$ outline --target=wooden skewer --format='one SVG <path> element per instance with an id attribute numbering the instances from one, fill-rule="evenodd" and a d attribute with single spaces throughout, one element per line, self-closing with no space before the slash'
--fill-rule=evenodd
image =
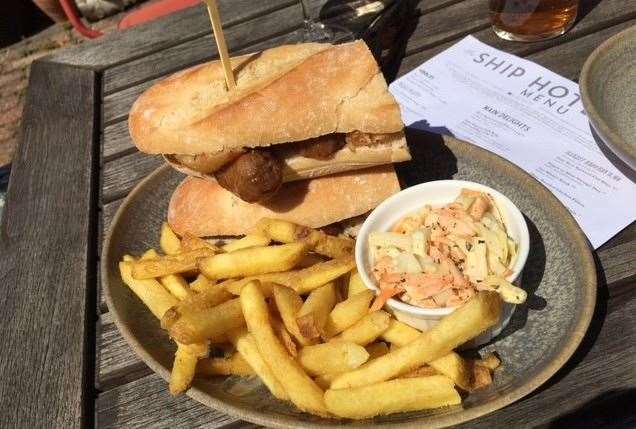
<path id="1" fill-rule="evenodd" d="M 233 91 L 236 87 L 236 83 L 234 77 L 231 65 L 227 47 L 223 31 L 217 5 L 216 0 L 202 0 L 206 3 L 216 42 L 220 58 L 222 63 L 227 87 L 229 91 Z"/>

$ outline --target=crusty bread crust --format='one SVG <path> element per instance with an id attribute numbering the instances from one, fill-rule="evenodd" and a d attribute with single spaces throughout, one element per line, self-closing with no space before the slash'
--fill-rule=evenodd
<path id="1" fill-rule="evenodd" d="M 394 133 L 403 129 L 399 107 L 391 94 L 373 56 L 362 40 L 340 45 L 310 43 L 277 47 L 259 53 L 231 59 L 237 82 L 237 90 L 231 94 L 226 91 L 221 64 L 217 61 L 197 66 L 176 74 L 158 83 L 141 95 L 132 107 L 129 118 L 129 128 L 133 141 L 142 152 L 161 153 L 195 154 L 247 147 L 257 147 L 303 140 L 337 132 Z"/>
<path id="2" fill-rule="evenodd" d="M 253 204 L 247 203 L 214 182 L 191 177 L 186 178 L 175 190 L 170 201 L 168 211 L 168 222 L 175 232 L 181 235 L 188 233 L 203 237 L 212 236 L 232 236 L 247 234 L 261 217 L 273 217 L 283 219 L 316 228 L 367 213 L 388 197 L 398 192 L 400 188 L 398 180 L 392 165 L 384 165 L 353 173 L 344 173 L 285 184 L 273 199 L 264 204 Z"/>
<path id="3" fill-rule="evenodd" d="M 394 138 L 384 143 L 372 146 L 363 146 L 352 149 L 347 145 L 335 153 L 330 159 L 324 160 L 315 159 L 297 155 L 284 158 L 283 183 L 313 178 L 341 172 L 364 169 L 379 165 L 410 160 L 411 156 L 403 132 L 395 134 Z M 176 159 L 170 155 L 164 155 L 164 159 L 175 169 L 190 176 L 216 181 L 214 174 L 204 174 L 178 163 Z"/>

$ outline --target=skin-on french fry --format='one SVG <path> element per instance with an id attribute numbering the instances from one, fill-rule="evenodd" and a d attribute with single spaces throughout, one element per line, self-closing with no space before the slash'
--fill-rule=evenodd
<path id="1" fill-rule="evenodd" d="M 357 369 L 339 376 L 331 385 L 336 389 L 343 389 L 352 387 L 363 386 L 388 380 L 444 356 L 460 345 L 475 337 L 497 322 L 500 318 L 502 302 L 497 293 L 481 291 L 466 303 L 444 318 L 435 326 L 422 334 L 414 341 L 388 354 L 373 360 Z"/>
<path id="2" fill-rule="evenodd" d="M 189 309 L 206 309 L 214 307 L 235 297 L 224 289 L 219 283 L 208 287 L 197 294 L 192 294 L 184 299 L 179 305 L 178 309 L 181 314 Z"/>
<path id="3" fill-rule="evenodd" d="M 337 304 L 328 316 L 324 331 L 326 338 L 330 338 L 340 333 L 353 325 L 367 315 L 370 303 L 374 296 L 372 290 L 365 290 Z"/>
<path id="4" fill-rule="evenodd" d="M 308 251 L 307 246 L 301 243 L 291 243 L 282 245 L 259 247 L 253 247 L 239 250 L 229 253 L 223 253 L 200 260 L 198 266 L 201 272 L 208 277 L 214 279 L 222 279 L 236 277 L 257 275 L 275 272 L 281 272 L 291 270 Z"/>
<path id="5" fill-rule="evenodd" d="M 170 393 L 175 396 L 184 392 L 189 388 L 194 376 L 197 363 L 199 358 L 182 347 L 178 347 L 174 359 L 169 384 Z"/>
<path id="6" fill-rule="evenodd" d="M 132 264 L 134 263 L 129 256 L 128 261 L 126 260 L 119 263 L 120 274 L 124 282 L 142 301 L 159 320 L 172 306 L 178 305 L 178 300 L 172 295 L 155 279 L 140 280 L 132 278 Z"/>
<path id="7" fill-rule="evenodd" d="M 187 282 L 181 275 L 177 274 L 173 274 L 161 277 L 160 282 L 168 291 L 178 299 L 183 300 L 194 293 L 191 291 Z"/>
<path id="8" fill-rule="evenodd" d="M 208 376 L 225 375 L 231 375 L 246 376 L 255 375 L 255 372 L 239 352 L 234 354 L 228 358 L 208 358 L 199 360 L 196 366 L 196 374 Z"/>
<path id="9" fill-rule="evenodd" d="M 472 370 L 472 383 L 470 388 L 466 390 L 471 392 L 482 388 L 486 387 L 492 383 L 492 376 L 491 371 L 487 367 L 474 364 Z"/>
<path id="10" fill-rule="evenodd" d="M 260 234 L 247 234 L 242 238 L 229 243 L 222 246 L 222 250 L 227 253 L 246 248 L 255 247 L 266 246 L 270 244 L 270 238 L 264 235 Z"/>
<path id="11" fill-rule="evenodd" d="M 252 335 L 248 333 L 247 329 L 243 327 L 229 331 L 227 335 L 229 339 L 250 366 L 268 388 L 275 397 L 281 400 L 288 400 L 289 398 L 282 384 L 276 378 L 274 374 L 263 358 L 255 340 Z"/>
<path id="12" fill-rule="evenodd" d="M 468 391 L 471 385 L 471 369 L 469 364 L 455 352 L 450 353 L 429 363 L 436 373 L 442 374 L 450 378 L 462 389 Z M 407 345 L 415 340 L 421 335 L 420 331 L 392 318 L 388 329 L 380 336 L 386 341 L 391 342 L 392 346 L 402 347 Z M 421 373 L 424 375 L 432 375 L 429 373 Z"/>
<path id="13" fill-rule="evenodd" d="M 173 307 L 166 309 L 165 307 L 171 303 L 178 304 L 178 299 L 159 284 L 156 279 L 137 280 L 132 278 L 132 269 L 131 265 L 135 259 L 126 255 L 120 265 L 120 271 L 123 279 L 158 319 L 169 313 Z M 177 395 L 188 389 L 193 379 L 196 364 L 199 359 L 207 356 L 209 349 L 209 344 L 206 340 L 201 342 L 189 345 L 185 345 L 177 342 L 177 350 L 173 364 L 169 388 L 172 395 Z M 151 249 L 144 254 L 143 258 L 149 259 L 157 256 L 156 252 Z"/>
<path id="14" fill-rule="evenodd" d="M 215 282 L 209 279 L 202 274 L 199 274 L 195 280 L 190 283 L 190 290 L 199 293 L 215 285 Z"/>
<path id="15" fill-rule="evenodd" d="M 239 280 L 229 279 L 220 284 L 230 293 L 234 295 L 239 296 L 243 287 L 250 282 L 256 280 L 261 282 L 261 289 L 264 295 L 268 298 L 272 296 L 272 290 L 267 288 L 264 284 L 279 284 L 287 286 L 287 285 L 291 285 L 294 271 L 287 271 L 289 272 L 271 273 L 255 276 L 247 277 Z"/>
<path id="16" fill-rule="evenodd" d="M 140 258 L 138 259 L 143 260 L 156 259 L 160 257 L 160 256 L 155 250 L 151 248 L 144 252 Z"/>
<path id="17" fill-rule="evenodd" d="M 381 338 L 385 341 L 390 343 L 398 347 L 402 347 L 414 341 L 421 335 L 421 331 L 418 330 L 395 319 L 392 319 L 387 330 L 382 333 Z"/>
<path id="18" fill-rule="evenodd" d="M 339 341 L 352 342 L 364 346 L 373 342 L 388 328 L 390 321 L 390 315 L 382 310 L 367 314 L 352 326 L 345 330 L 337 336 L 333 337 L 331 341 Z"/>
<path id="19" fill-rule="evenodd" d="M 426 377 L 436 375 L 440 375 L 440 373 L 432 367 L 428 365 L 423 366 L 415 369 L 415 370 L 405 373 L 398 378 L 405 378 Z"/>
<path id="20" fill-rule="evenodd" d="M 302 348 L 298 356 L 298 360 L 303 368 L 311 375 L 316 375 L 347 372 L 358 367 L 364 363 L 369 359 L 369 354 L 363 347 L 353 343 L 338 342 L 336 343 L 326 343 L 309 346 Z"/>
<path id="21" fill-rule="evenodd" d="M 177 350 L 175 354 L 169 385 L 169 390 L 172 395 L 177 395 L 186 391 L 190 386 L 195 374 L 195 369 L 199 359 L 207 357 L 209 350 L 209 344 L 205 343 L 186 345 L 177 343 Z"/>
<path id="22" fill-rule="evenodd" d="M 173 296 L 180 300 L 183 299 L 192 293 L 189 288 L 188 284 L 182 276 L 177 274 L 172 274 L 158 278 L 160 282 Z M 141 260 L 157 259 L 161 256 L 153 249 L 149 249 L 142 255 Z"/>
<path id="23" fill-rule="evenodd" d="M 349 278 L 347 293 L 348 297 L 351 297 L 355 295 L 360 292 L 368 290 L 367 286 L 363 282 L 357 270 L 354 270 L 351 274 Z"/>
<path id="24" fill-rule="evenodd" d="M 325 258 L 322 256 L 318 254 L 314 253 L 309 253 L 303 257 L 299 262 L 297 265 L 297 268 L 307 268 L 316 264 L 323 262 L 325 262 Z"/>
<path id="25" fill-rule="evenodd" d="M 478 365 L 484 366 L 493 371 L 501 365 L 501 361 L 499 357 L 494 352 L 490 352 L 486 354 L 480 359 L 474 362 Z"/>
<path id="26" fill-rule="evenodd" d="M 219 336 L 231 329 L 245 325 L 245 320 L 242 314 L 240 300 L 236 298 L 212 308 L 191 311 L 179 314 L 178 318 L 169 328 L 170 335 L 178 341 L 184 344 L 190 344 L 207 340 L 207 339 Z"/>
<path id="27" fill-rule="evenodd" d="M 257 224 L 255 230 L 260 233 L 269 237 L 273 240 L 283 243 L 302 242 L 306 243 L 317 253 L 333 258 L 337 258 L 350 257 L 353 252 L 354 242 L 350 238 L 329 236 L 322 231 L 316 230 L 286 221 L 277 219 L 263 218 Z"/>
<path id="28" fill-rule="evenodd" d="M 456 353 L 451 351 L 450 353 L 429 363 L 429 365 L 439 373 L 448 377 L 458 386 L 465 391 L 469 391 L 471 387 L 472 371 L 472 365 Z"/>
<path id="29" fill-rule="evenodd" d="M 269 282 L 275 283 L 289 287 L 295 290 L 302 295 L 310 292 L 330 282 L 335 280 L 349 271 L 355 266 L 355 262 L 351 259 L 343 259 L 339 260 L 332 260 L 318 263 L 304 269 L 277 273 L 271 273 L 255 276 L 247 277 L 240 280 L 234 280 L 225 285 L 226 289 L 231 293 L 235 295 L 240 295 L 241 290 L 244 285 L 253 280 L 257 280 L 263 283 Z M 262 291 L 269 297 L 271 291 L 263 289 Z"/>
<path id="30" fill-rule="evenodd" d="M 305 338 L 310 340 L 320 337 L 324 332 L 324 327 L 328 317 L 336 302 L 335 286 L 332 282 L 328 284 L 312 291 L 303 304 L 297 314 L 296 319 L 300 332 Z"/>
<path id="31" fill-rule="evenodd" d="M 174 323 L 182 317 L 198 317 L 197 313 L 213 308 L 220 304 L 230 300 L 233 296 L 220 285 L 215 285 L 202 292 L 188 296 L 177 305 L 166 312 L 161 319 L 161 325 L 163 329 L 170 329 Z"/>
<path id="32" fill-rule="evenodd" d="M 180 252 L 181 243 L 180 240 L 170 227 L 165 221 L 161 226 L 160 241 L 160 246 L 163 252 L 168 255 L 172 255 L 176 254 Z"/>
<path id="33" fill-rule="evenodd" d="M 365 348 L 369 354 L 369 360 L 374 359 L 389 353 L 389 349 L 386 343 L 382 342 L 376 342 L 378 343 L 373 343 L 366 346 Z"/>
<path id="34" fill-rule="evenodd" d="M 184 252 L 206 248 L 209 249 L 215 253 L 219 253 L 221 251 L 218 247 L 207 241 L 201 238 L 188 233 L 187 233 L 182 237 L 181 244 L 181 251 Z"/>
<path id="35" fill-rule="evenodd" d="M 455 405 L 461 403 L 461 397 L 455 389 L 452 380 L 442 376 L 432 376 L 416 378 L 398 379 L 360 387 L 335 390 L 327 390 L 325 394 L 325 402 L 328 410 L 339 417 L 359 419 L 399 412 L 413 411 Z"/>
<path id="36" fill-rule="evenodd" d="M 324 390 L 325 390 L 329 389 L 332 382 L 339 374 L 323 374 L 315 377 L 314 380 L 319 387 Z"/>
<path id="37" fill-rule="evenodd" d="M 260 291 L 258 282 L 250 282 L 242 290 L 240 299 L 245 316 L 249 332 L 253 335 L 261 355 L 278 380 L 282 384 L 290 399 L 300 410 L 324 416 L 328 415 L 323 398 L 324 393 L 304 371 L 300 365 L 289 355 L 276 337 L 271 325 L 267 306 L 264 295 Z"/>
<path id="38" fill-rule="evenodd" d="M 296 281 L 291 285 L 299 294 L 303 295 L 312 291 L 330 282 L 335 280 L 348 272 L 355 267 L 355 263 L 353 259 L 349 258 L 340 258 L 342 259 L 332 260 L 320 263 L 296 272 L 297 274 Z"/>
<path id="39" fill-rule="evenodd" d="M 132 274 L 135 279 L 146 279 L 160 277 L 172 274 L 176 274 L 194 270 L 197 266 L 197 259 L 213 255 L 214 251 L 204 248 L 174 255 L 145 260 L 140 260 L 133 265 Z"/>
<path id="40" fill-rule="evenodd" d="M 298 354 L 297 346 L 290 334 L 281 320 L 271 317 L 272 326 L 279 340 L 283 345 L 289 354 L 294 358 L 296 358 Z"/>
<path id="41" fill-rule="evenodd" d="M 272 288 L 275 305 L 287 330 L 298 342 L 302 346 L 310 345 L 312 341 L 305 338 L 300 331 L 296 320 L 296 316 L 303 304 L 301 297 L 292 289 L 285 286 L 275 285 Z"/>

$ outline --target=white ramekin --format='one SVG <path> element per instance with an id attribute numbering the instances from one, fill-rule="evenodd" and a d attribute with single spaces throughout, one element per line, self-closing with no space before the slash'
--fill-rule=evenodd
<path id="1" fill-rule="evenodd" d="M 356 264 L 362 280 L 367 287 L 375 291 L 379 290 L 371 274 L 372 261 L 368 246 L 368 236 L 373 231 L 387 231 L 402 218 L 422 208 L 427 204 L 438 207 L 451 202 L 459 195 L 462 188 L 485 192 L 492 196 L 503 218 L 508 233 L 518 244 L 518 255 L 511 274 L 506 279 L 520 287 L 522 271 L 528 256 L 530 244 L 528 228 L 522 213 L 506 196 L 491 188 L 474 182 L 455 180 L 440 180 L 421 184 L 405 189 L 387 199 L 371 212 L 363 224 L 357 237 L 355 251 Z M 385 306 L 397 319 L 422 331 L 429 329 L 437 323 L 440 319 L 454 311 L 454 308 L 427 309 L 414 306 L 396 299 L 389 299 Z M 514 311 L 514 305 L 505 303 L 500 322 L 464 346 L 474 347 L 488 342 L 502 331 L 509 321 Z"/>

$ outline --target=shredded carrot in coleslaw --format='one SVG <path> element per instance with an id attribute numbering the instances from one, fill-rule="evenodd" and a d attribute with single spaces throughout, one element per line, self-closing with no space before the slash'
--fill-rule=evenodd
<path id="1" fill-rule="evenodd" d="M 502 218 L 491 196 L 482 192 L 464 189 L 455 201 L 437 208 L 427 205 L 419 211 L 400 219 L 390 232 L 372 232 L 369 237 L 369 246 L 374 259 L 372 274 L 381 290 L 371 307 L 371 311 L 382 308 L 390 298 L 397 297 L 406 303 L 425 308 L 460 307 L 480 290 L 497 290 L 507 302 L 520 303 L 526 300 L 526 292 L 510 283 L 504 278 L 510 274 L 517 255 L 517 243 L 508 235 Z"/>

